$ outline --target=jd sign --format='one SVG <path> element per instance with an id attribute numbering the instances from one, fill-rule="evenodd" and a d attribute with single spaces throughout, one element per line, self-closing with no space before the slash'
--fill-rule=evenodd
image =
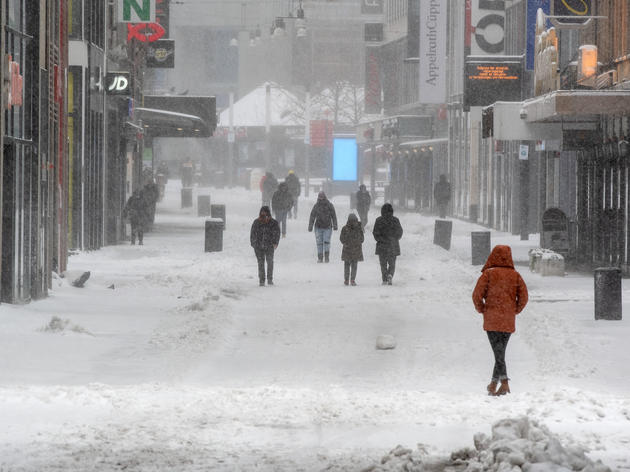
<path id="1" fill-rule="evenodd" d="M 156 21 L 156 0 L 117 0 L 118 12 L 118 21 L 125 23 L 152 23 Z"/>

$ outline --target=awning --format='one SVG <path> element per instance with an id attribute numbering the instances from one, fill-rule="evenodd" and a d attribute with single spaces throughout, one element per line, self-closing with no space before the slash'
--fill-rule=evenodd
<path id="1" fill-rule="evenodd" d="M 213 131 L 204 120 L 197 116 L 193 115 L 170 111 L 140 107 L 135 109 L 135 118 L 141 122 L 146 136 L 153 137 L 211 137 Z"/>
<path id="2" fill-rule="evenodd" d="M 433 139 L 417 140 L 404 142 L 400 143 L 398 147 L 422 147 L 435 146 L 448 143 L 448 138 L 435 138 Z"/>
<path id="3" fill-rule="evenodd" d="M 628 115 L 630 108 L 630 90 L 559 90 L 524 101 L 522 107 L 521 119 L 531 123 L 540 122 L 592 121 L 598 120 L 600 115 Z"/>

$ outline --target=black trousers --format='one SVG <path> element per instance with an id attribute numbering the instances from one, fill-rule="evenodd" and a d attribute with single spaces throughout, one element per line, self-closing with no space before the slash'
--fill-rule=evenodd
<path id="1" fill-rule="evenodd" d="M 268 281 L 273 281 L 273 267 L 274 247 L 266 249 L 255 249 L 255 253 L 257 258 L 258 264 L 258 273 L 260 282 L 264 282 L 266 277 Z M 265 260 L 267 265 L 267 272 L 265 277 Z"/>
<path id="2" fill-rule="evenodd" d="M 368 222 L 368 212 L 367 210 L 363 211 L 362 210 L 358 210 L 359 218 L 362 226 L 364 229 Z"/>
<path id="3" fill-rule="evenodd" d="M 494 331 L 487 331 L 487 335 L 491 345 L 495 358 L 495 362 L 492 377 L 492 381 L 506 380 L 508 379 L 505 358 L 505 354 L 507 346 L 511 333 Z"/>
<path id="4" fill-rule="evenodd" d="M 397 256 L 389 255 L 385 255 L 379 254 L 379 260 L 381 269 L 382 277 L 382 281 L 387 281 L 389 275 L 393 278 L 395 270 L 396 260 Z"/>
<path id="5" fill-rule="evenodd" d="M 344 261 L 344 280 L 346 281 L 350 280 L 354 281 L 356 278 L 358 262 L 356 261 Z"/>

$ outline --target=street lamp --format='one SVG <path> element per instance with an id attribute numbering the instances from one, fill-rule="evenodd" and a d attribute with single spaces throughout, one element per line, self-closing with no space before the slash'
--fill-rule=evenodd
<path id="1" fill-rule="evenodd" d="M 306 21 L 303 7 L 302 6 L 302 0 L 300 0 L 297 11 L 294 17 L 290 11 L 289 16 L 277 16 L 271 26 L 271 33 L 273 37 L 283 36 L 286 28 L 285 20 L 295 20 L 296 36 L 301 38 L 307 36 Z"/>

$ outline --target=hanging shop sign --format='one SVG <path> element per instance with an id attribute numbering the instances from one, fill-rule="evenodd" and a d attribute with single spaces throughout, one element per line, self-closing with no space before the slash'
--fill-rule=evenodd
<path id="1" fill-rule="evenodd" d="M 170 11 L 169 6 L 169 0 L 156 0 L 156 18 L 155 22 L 162 26 L 164 28 L 165 32 L 164 36 L 165 38 L 169 37 Z"/>
<path id="2" fill-rule="evenodd" d="M 117 4 L 118 8 L 118 21 L 122 23 L 150 23 L 156 21 L 156 0 L 118 0 Z"/>
<path id="3" fill-rule="evenodd" d="M 157 23 L 140 23 L 136 24 L 128 24 L 127 29 L 128 29 L 127 40 L 128 41 L 135 39 L 141 42 L 146 42 L 151 43 L 163 38 L 166 32 L 163 26 Z"/>
<path id="4" fill-rule="evenodd" d="M 23 106 L 23 77 L 20 73 L 20 66 L 18 62 L 12 61 L 12 58 L 9 54 L 9 60 L 8 64 L 9 70 L 9 91 L 7 99 L 7 107 L 10 108 L 14 106 Z"/>
<path id="5" fill-rule="evenodd" d="M 106 75 L 106 93 L 109 95 L 129 95 L 130 89 L 130 74 L 127 72 L 108 72 Z"/>
<path id="6" fill-rule="evenodd" d="M 447 0 L 433 0 L 420 2 L 420 16 L 419 65 L 419 103 L 427 103 L 440 104 L 446 102 L 446 59 L 447 55 L 446 48 L 447 39 L 446 35 L 447 27 Z"/>
<path id="7" fill-rule="evenodd" d="M 473 58 L 469 57 L 465 66 L 464 97 L 464 107 L 479 106 L 487 106 L 498 101 L 521 101 L 522 64 L 519 57 L 504 56 L 504 60 L 485 60 L 479 57 Z"/>
<path id="8" fill-rule="evenodd" d="M 149 68 L 174 68 L 175 64 L 174 57 L 175 59 L 175 40 L 163 39 L 151 43 L 147 46 L 146 65 Z"/>
<path id="9" fill-rule="evenodd" d="M 554 20 L 561 25 L 579 25 L 587 22 L 592 13 L 591 0 L 554 0 L 552 15 L 564 17 L 566 18 L 555 18 Z"/>
<path id="10" fill-rule="evenodd" d="M 377 47 L 370 46 L 366 48 L 365 92 L 365 114 L 377 114 L 381 112 L 382 104 L 382 100 L 381 96 L 382 92 L 381 75 L 381 63 L 380 48 Z"/>

